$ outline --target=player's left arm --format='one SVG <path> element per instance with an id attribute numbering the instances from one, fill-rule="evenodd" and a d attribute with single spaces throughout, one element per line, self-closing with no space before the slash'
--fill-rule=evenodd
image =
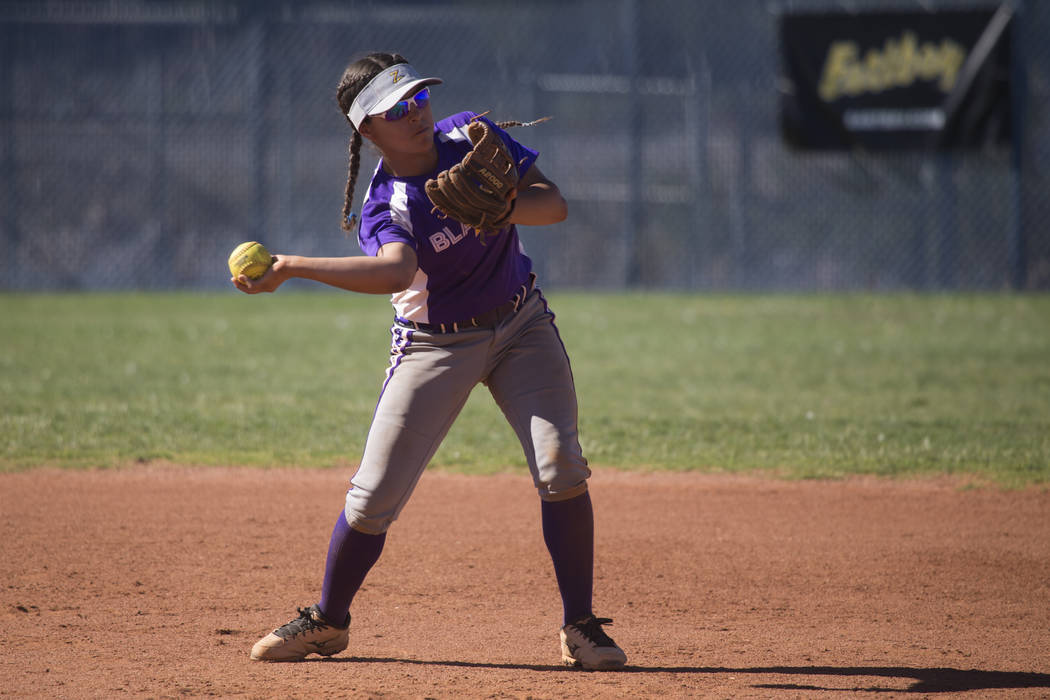
<path id="1" fill-rule="evenodd" d="M 514 208 L 509 219 L 510 223 L 526 225 L 548 225 L 563 221 L 567 216 L 567 204 L 558 187 L 543 174 L 536 165 L 532 164 L 518 183 Z"/>

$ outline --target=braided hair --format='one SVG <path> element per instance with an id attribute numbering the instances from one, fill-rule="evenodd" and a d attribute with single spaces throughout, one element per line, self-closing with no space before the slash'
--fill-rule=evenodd
<path id="1" fill-rule="evenodd" d="M 494 122 L 498 127 L 505 130 L 509 128 L 518 127 L 528 127 L 548 121 L 553 118 L 551 116 L 547 116 L 526 122 L 516 121 L 508 121 Z"/>

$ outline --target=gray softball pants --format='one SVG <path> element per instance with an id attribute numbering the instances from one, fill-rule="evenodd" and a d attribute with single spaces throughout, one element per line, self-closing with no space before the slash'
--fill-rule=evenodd
<path id="1" fill-rule="evenodd" d="M 484 382 L 521 442 L 534 483 L 542 499 L 552 501 L 568 500 L 585 492 L 590 471 L 581 450 L 577 428 L 577 400 L 568 358 L 554 323 L 554 317 L 539 289 L 534 289 L 517 312 L 495 327 L 440 334 L 393 325 L 391 361 L 368 435 L 361 465 L 352 479 L 345 506 L 346 521 L 355 529 L 372 535 L 385 532 L 401 512 L 426 467 L 477 384 Z"/>

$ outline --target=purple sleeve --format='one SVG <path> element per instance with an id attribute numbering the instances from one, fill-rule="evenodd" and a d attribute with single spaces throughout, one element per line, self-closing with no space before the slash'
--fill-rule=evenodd
<path id="1" fill-rule="evenodd" d="M 398 194 L 399 186 L 389 179 L 380 176 L 374 178 L 362 207 L 361 223 L 358 233 L 358 241 L 363 252 L 374 257 L 383 245 L 393 242 L 403 242 L 415 249 L 418 243 L 413 235 L 412 215 L 406 199 Z"/>
<path id="2" fill-rule="evenodd" d="M 402 242 L 416 250 L 417 244 L 415 238 L 401 227 L 388 220 L 388 221 L 369 226 L 365 226 L 363 221 L 358 233 L 358 239 L 361 250 L 369 256 L 375 256 L 383 245 L 393 242 Z"/>

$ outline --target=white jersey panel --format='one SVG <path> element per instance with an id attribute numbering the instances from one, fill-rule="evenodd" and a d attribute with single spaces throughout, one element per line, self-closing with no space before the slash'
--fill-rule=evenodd
<path id="1" fill-rule="evenodd" d="M 410 287 L 403 291 L 392 295 L 391 300 L 396 316 L 402 319 L 423 323 L 429 323 L 428 301 L 429 293 L 427 288 L 428 276 L 422 269 L 417 269 L 415 276 Z"/>

